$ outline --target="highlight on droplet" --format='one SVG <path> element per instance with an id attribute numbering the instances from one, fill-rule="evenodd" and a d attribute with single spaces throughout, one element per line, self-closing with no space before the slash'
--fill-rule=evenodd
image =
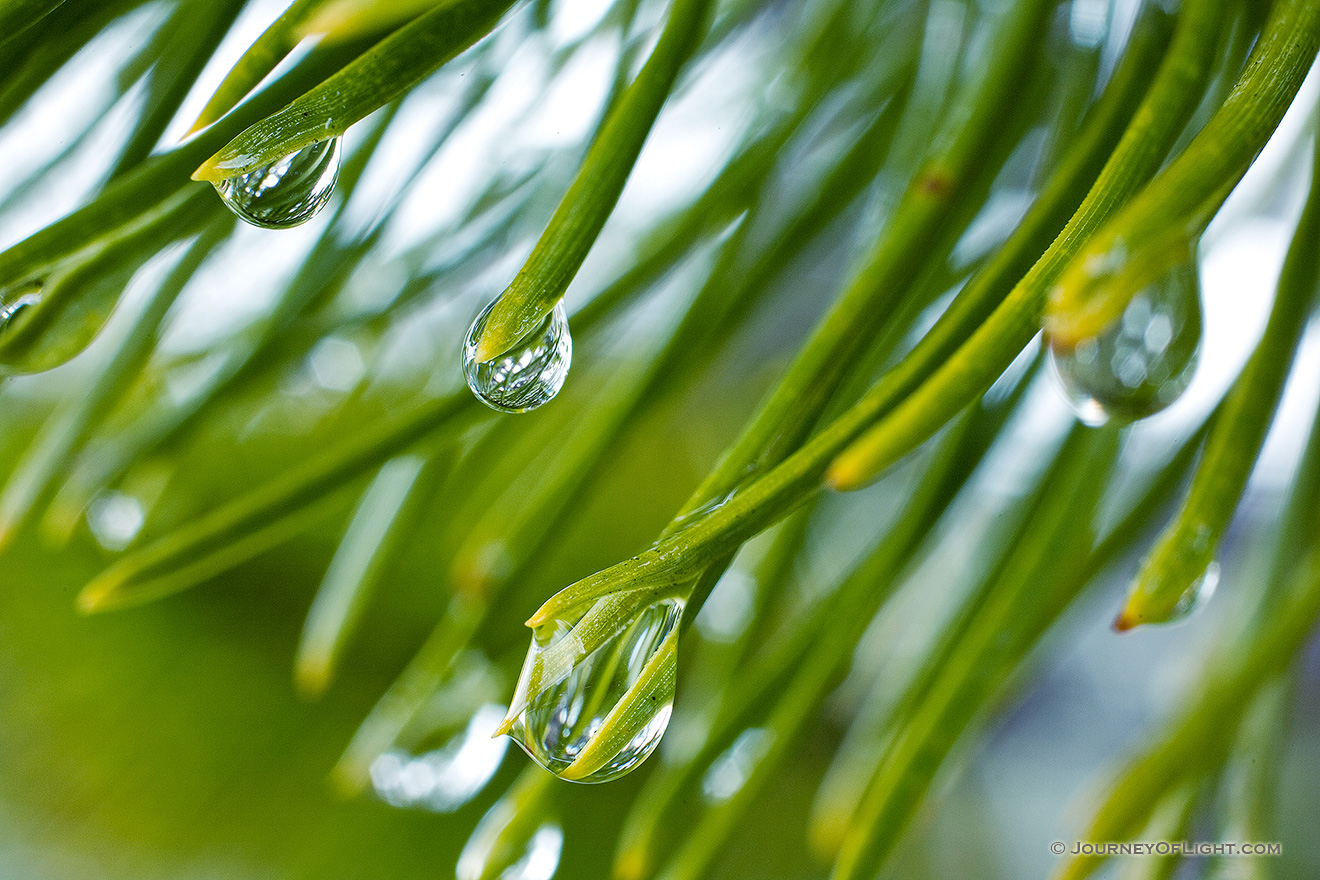
<path id="1" fill-rule="evenodd" d="M 245 173 L 217 181 L 213 184 L 224 202 L 237 217 L 253 225 L 268 229 L 282 229 L 297 226 L 309 220 L 328 203 L 334 189 L 340 167 L 341 137 L 334 137 L 305 147 L 274 162 Z"/>
<path id="2" fill-rule="evenodd" d="M 546 404 L 557 395 L 565 383 L 571 363 L 572 342 L 567 319 L 562 303 L 557 304 L 537 328 L 529 333 L 510 349 L 492 360 L 478 363 L 477 354 L 478 344 L 496 300 L 489 304 L 473 322 L 468 331 L 462 353 L 463 368 L 467 384 L 476 396 L 493 409 L 509 413 L 527 412 Z"/>

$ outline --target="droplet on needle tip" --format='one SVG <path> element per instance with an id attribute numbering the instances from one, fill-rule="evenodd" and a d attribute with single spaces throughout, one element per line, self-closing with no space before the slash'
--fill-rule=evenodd
<path id="1" fill-rule="evenodd" d="M 339 172 L 341 138 L 335 137 L 305 147 L 276 161 L 246 173 L 222 179 L 213 183 L 221 198 L 234 214 L 250 224 L 267 229 L 282 229 L 297 226 L 311 219 L 330 200 Z"/>

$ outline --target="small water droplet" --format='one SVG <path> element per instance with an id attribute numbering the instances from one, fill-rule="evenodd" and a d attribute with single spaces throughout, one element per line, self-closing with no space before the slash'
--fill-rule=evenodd
<path id="1" fill-rule="evenodd" d="M 401 749 L 392 749 L 378 756 L 371 764 L 370 774 L 374 790 L 383 801 L 397 807 L 416 807 L 442 813 L 453 812 L 480 792 L 497 770 L 507 748 L 507 739 L 491 737 L 503 717 L 506 707 L 488 704 L 476 710 L 465 730 L 437 749 L 417 756 Z"/>
<path id="2" fill-rule="evenodd" d="M 34 282 L 19 288 L 11 298 L 0 298 L 0 329 L 4 328 L 9 322 L 25 309 L 37 305 L 40 301 L 41 284 Z"/>
<path id="3" fill-rule="evenodd" d="M 562 303 L 558 304 L 539 326 L 508 351 L 485 363 L 476 363 L 476 349 L 488 317 L 494 305 L 492 301 L 473 322 L 468 331 L 462 354 L 463 369 L 469 388 L 487 405 L 499 411 L 517 413 L 533 410 L 547 403 L 557 395 L 566 380 L 571 362 L 572 344 L 566 315 Z"/>
<path id="4" fill-rule="evenodd" d="M 691 527 L 719 509 L 735 494 L 731 492 L 724 495 L 709 499 L 693 509 L 675 516 L 667 530 L 666 535 L 672 535 L 677 534 Z"/>
<path id="5" fill-rule="evenodd" d="M 272 163 L 213 184 L 223 201 L 238 217 L 255 226 L 271 229 L 289 228 L 306 222 L 327 203 L 333 191 L 339 171 L 341 138 L 335 137 L 305 147 Z"/>
<path id="6" fill-rule="evenodd" d="M 655 750 L 668 724 L 674 699 L 678 626 L 683 606 L 678 600 L 668 599 L 649 606 L 588 655 L 578 634 L 567 623 L 557 622 L 549 633 L 539 634 L 533 641 L 525 669 L 536 668 L 538 655 L 557 656 L 551 667 L 569 669 L 558 681 L 552 672 L 539 693 L 526 705 L 509 732 L 535 761 L 562 778 L 589 783 L 609 781 L 632 771 Z"/>
<path id="7" fill-rule="evenodd" d="M 1177 399 L 1189 384 L 1195 371 L 1202 333 L 1202 312 L 1195 263 L 1189 262 L 1177 266 L 1159 280 L 1145 287 L 1131 300 L 1121 317 L 1098 335 L 1084 339 L 1068 350 L 1051 345 L 1051 359 L 1055 374 L 1078 418 L 1087 425 L 1098 426 L 1114 418 L 1127 423 L 1159 412 Z"/>
<path id="8" fill-rule="evenodd" d="M 1219 578 L 1219 565 L 1215 562 L 1211 562 L 1202 576 L 1185 590 L 1175 606 L 1172 612 L 1165 622 L 1175 622 L 1185 620 L 1208 604 L 1215 591 Z"/>

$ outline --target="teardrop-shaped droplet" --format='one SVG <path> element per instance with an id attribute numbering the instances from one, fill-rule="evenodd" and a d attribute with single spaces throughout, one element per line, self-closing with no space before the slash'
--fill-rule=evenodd
<path id="1" fill-rule="evenodd" d="M 562 303 L 557 304 L 540 325 L 521 340 L 511 349 L 484 363 L 477 363 L 476 350 L 488 317 L 494 306 L 492 301 L 473 322 L 468 331 L 462 354 L 463 369 L 469 388 L 487 405 L 499 411 L 514 413 L 530 411 L 544 405 L 557 395 L 566 380 L 571 362 L 572 344 L 566 315 Z"/>
<path id="2" fill-rule="evenodd" d="M 1051 342 L 1051 357 L 1055 374 L 1078 417 L 1084 423 L 1095 427 L 1113 419 L 1125 422 L 1140 419 L 1160 411 L 1177 399 L 1190 383 L 1196 367 L 1202 332 L 1202 312 L 1196 269 L 1192 262 L 1178 265 L 1159 280 L 1145 287 L 1130 301 L 1121 316 L 1100 333 L 1066 348 Z"/>
<path id="3" fill-rule="evenodd" d="M 1206 606 L 1213 595 L 1219 579 L 1219 565 L 1212 561 L 1204 573 L 1183 592 L 1169 617 L 1164 622 L 1169 623 L 1185 620 Z"/>
<path id="4" fill-rule="evenodd" d="M 549 634 L 534 639 L 523 671 L 552 667 L 571 669 L 563 676 L 548 675 L 543 688 L 529 700 L 510 728 L 511 736 L 542 766 L 564 779 L 592 783 L 615 779 L 635 769 L 655 750 L 669 722 L 675 691 L 678 626 L 683 604 L 671 598 L 649 606 L 593 651 L 582 652 L 582 638 L 567 623 L 557 623 Z M 552 662 L 538 665 L 538 657 L 555 657 Z"/>
<path id="5" fill-rule="evenodd" d="M 276 161 L 247 173 L 228 178 L 215 183 L 215 187 L 224 202 L 240 219 L 259 227 L 273 229 L 289 228 L 306 222 L 327 203 L 333 191 L 339 171 L 341 138 L 336 137 L 307 146 Z"/>

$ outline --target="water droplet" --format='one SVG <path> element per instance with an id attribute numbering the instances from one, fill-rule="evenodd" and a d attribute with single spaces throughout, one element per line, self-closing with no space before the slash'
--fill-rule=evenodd
<path id="1" fill-rule="evenodd" d="M 670 598 L 647 607 L 593 651 L 588 652 L 575 628 L 561 621 L 534 637 L 519 688 L 519 696 L 526 692 L 528 675 L 540 675 L 540 687 L 512 724 L 510 735 L 541 765 L 562 778 L 582 782 L 605 782 L 630 772 L 655 750 L 669 722 L 675 691 L 678 624 L 682 614 L 682 603 Z M 612 601 L 607 597 L 597 601 L 597 605 Z M 596 623 L 609 615 L 596 616 Z"/>
<path id="2" fill-rule="evenodd" d="M 567 377 L 571 361 L 572 343 L 566 315 L 562 303 L 557 304 L 543 322 L 510 350 L 485 363 L 476 363 L 477 345 L 495 303 L 493 300 L 473 322 L 468 331 L 462 355 L 463 368 L 467 382 L 474 394 L 490 407 L 503 412 L 518 413 L 536 409 L 553 399 L 561 389 Z"/>
<path id="3" fill-rule="evenodd" d="M 1177 266 L 1159 280 L 1145 287 L 1131 300 L 1121 317 L 1099 334 L 1082 340 L 1069 350 L 1051 345 L 1051 359 L 1055 374 L 1080 421 L 1096 427 L 1113 418 L 1124 422 L 1140 419 L 1160 411 L 1177 399 L 1190 383 L 1196 367 L 1202 332 L 1202 313 L 1195 263 L 1189 262 Z"/>
<path id="4" fill-rule="evenodd" d="M 19 288 L 11 298 L 0 297 L 0 329 L 4 328 L 10 321 L 26 308 L 37 305 L 40 301 L 41 284 L 33 282 Z"/>
<path id="5" fill-rule="evenodd" d="M 497 770 L 507 748 L 507 739 L 491 737 L 505 714 L 505 707 L 487 703 L 477 710 L 464 730 L 440 748 L 416 756 L 402 749 L 392 749 L 378 756 L 371 764 L 370 772 L 373 788 L 382 800 L 396 807 L 416 807 L 442 813 L 453 812 L 480 792 Z"/>
<path id="6" fill-rule="evenodd" d="M 731 498 L 734 493 L 730 493 L 706 500 L 697 507 L 683 513 L 676 515 L 667 529 L 666 534 L 671 536 L 679 533 L 691 527 L 719 509 Z"/>
<path id="7" fill-rule="evenodd" d="M 1183 592 L 1169 617 L 1164 622 L 1176 622 L 1185 620 L 1207 605 L 1214 593 L 1219 579 L 1219 565 L 1215 562 L 1211 562 L 1204 573 Z"/>
<path id="8" fill-rule="evenodd" d="M 341 138 L 335 137 L 305 147 L 272 163 L 214 184 L 224 203 L 240 218 L 258 227 L 273 229 L 289 228 L 306 222 L 327 203 L 333 191 L 339 170 Z"/>

